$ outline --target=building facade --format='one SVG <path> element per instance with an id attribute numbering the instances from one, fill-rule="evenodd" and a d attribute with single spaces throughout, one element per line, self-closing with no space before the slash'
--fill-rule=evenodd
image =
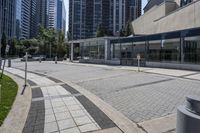
<path id="1" fill-rule="evenodd" d="M 8 39 L 13 38 L 15 35 L 15 29 L 16 19 L 15 14 L 16 4 L 16 0 L 0 0 L 0 40 L 4 32 L 7 38 Z"/>
<path id="2" fill-rule="evenodd" d="M 65 27 L 66 19 L 66 12 L 63 0 L 49 0 L 48 5 L 48 27 L 51 28 L 52 28 L 63 31 L 65 32 L 66 26 Z"/>
<path id="3" fill-rule="evenodd" d="M 31 16 L 30 12 L 31 6 L 31 1 L 29 0 L 22 0 L 21 9 L 21 39 L 28 39 L 30 36 L 30 22 Z"/>
<path id="4" fill-rule="evenodd" d="M 140 17 L 134 21 L 132 23 L 132 27 L 134 30 L 134 34 L 139 35 L 144 35 L 160 33 L 164 32 L 168 32 L 178 30 L 183 30 L 189 28 L 199 27 L 200 25 L 199 13 L 200 11 L 200 1 L 196 0 L 192 1 L 186 5 L 180 5 L 182 1 L 178 0 L 169 0 L 165 1 L 159 5 L 154 6 L 146 12 Z"/>
<path id="5" fill-rule="evenodd" d="M 22 0 L 16 0 L 16 18 L 15 31 L 15 35 L 16 39 L 20 39 L 21 35 L 21 6 L 22 2 L 21 4 Z"/>
<path id="6" fill-rule="evenodd" d="M 134 30 L 138 35 L 133 37 L 101 38 L 96 38 L 92 39 L 82 40 L 73 41 L 73 43 L 80 45 L 80 62 L 97 63 L 111 64 L 120 65 L 127 65 L 134 66 L 138 65 L 138 54 L 141 57 L 140 62 L 141 66 L 157 67 L 172 68 L 181 69 L 200 70 L 200 20 L 199 16 L 200 12 L 200 1 L 191 1 L 185 5 L 181 5 L 181 1 L 173 0 L 168 0 L 158 5 L 153 7 L 142 16 L 132 22 Z M 71 49 L 73 49 L 73 45 L 71 45 Z"/>
<path id="7" fill-rule="evenodd" d="M 71 39 L 77 40 L 78 39 L 92 38 L 96 36 L 97 32 L 97 29 L 102 29 L 111 34 L 115 35 L 117 33 L 115 32 L 120 32 L 125 26 L 127 22 L 133 20 L 141 15 L 141 0 L 133 0 L 129 1 L 123 0 L 69 0 L 69 31 L 71 35 Z"/>

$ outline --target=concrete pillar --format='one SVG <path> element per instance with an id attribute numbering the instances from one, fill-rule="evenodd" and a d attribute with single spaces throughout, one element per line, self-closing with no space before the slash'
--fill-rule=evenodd
<path id="1" fill-rule="evenodd" d="M 71 60 L 73 63 L 74 53 L 74 45 L 75 44 L 71 43 Z"/>
<path id="2" fill-rule="evenodd" d="M 104 52 L 105 56 L 104 54 L 105 58 L 104 56 L 105 60 L 104 58 L 105 62 L 105 64 L 108 59 L 108 40 L 105 40 L 105 46 L 104 44 L 105 50 L 105 54 Z"/>
<path id="3" fill-rule="evenodd" d="M 180 51 L 181 61 L 179 62 L 184 63 L 184 38 L 181 37 L 180 42 Z"/>

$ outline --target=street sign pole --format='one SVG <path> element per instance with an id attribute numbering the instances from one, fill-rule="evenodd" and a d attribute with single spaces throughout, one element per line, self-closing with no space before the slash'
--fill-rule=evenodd
<path id="1" fill-rule="evenodd" d="M 24 85 L 26 88 L 27 84 L 27 61 L 28 55 L 26 51 L 25 60 L 25 83 Z"/>

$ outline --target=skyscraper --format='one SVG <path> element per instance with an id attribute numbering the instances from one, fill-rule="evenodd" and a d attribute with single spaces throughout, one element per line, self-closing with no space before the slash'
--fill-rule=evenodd
<path id="1" fill-rule="evenodd" d="M 22 1 L 20 0 L 16 0 L 16 17 L 15 32 L 15 37 L 18 39 L 22 38 L 21 37 L 21 6 L 22 2 L 21 4 Z"/>
<path id="2" fill-rule="evenodd" d="M 16 0 L 0 0 L 0 40 L 1 38 L 3 33 L 5 33 L 7 37 L 7 39 L 13 38 L 15 34 L 15 25 L 16 21 L 15 21 L 16 19 L 15 14 Z"/>
<path id="3" fill-rule="evenodd" d="M 82 39 L 95 37 L 99 26 L 102 29 L 106 30 L 106 32 L 113 34 L 122 30 L 125 26 L 128 21 L 132 21 L 133 20 L 141 15 L 141 0 L 69 0 L 69 32 L 71 35 L 71 39 Z"/>
<path id="4" fill-rule="evenodd" d="M 30 11 L 31 7 L 31 1 L 29 0 L 22 0 L 21 9 L 21 38 L 24 39 L 28 39 L 30 36 L 30 21 L 31 15 Z"/>
<path id="5" fill-rule="evenodd" d="M 50 28 L 54 28 L 58 30 L 61 30 L 65 32 L 64 29 L 65 31 L 65 27 L 64 23 L 66 23 L 66 13 L 64 4 L 63 0 L 49 0 L 48 7 L 48 16 L 49 14 L 48 21 L 48 27 Z"/>
<path id="6" fill-rule="evenodd" d="M 30 18 L 30 38 L 36 37 L 38 34 L 40 26 L 41 27 L 47 28 L 48 17 L 47 10 L 47 0 L 31 0 Z"/>

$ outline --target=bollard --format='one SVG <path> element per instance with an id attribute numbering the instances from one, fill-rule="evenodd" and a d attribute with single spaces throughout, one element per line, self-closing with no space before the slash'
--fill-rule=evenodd
<path id="1" fill-rule="evenodd" d="M 8 62 L 8 67 L 11 67 L 11 59 L 9 57 Z"/>
<path id="2" fill-rule="evenodd" d="M 57 56 L 55 56 L 55 64 L 57 64 Z"/>
<path id="3" fill-rule="evenodd" d="M 40 55 L 39 62 L 40 64 L 42 60 Z"/>
<path id="4" fill-rule="evenodd" d="M 187 104 L 186 106 L 182 106 L 178 107 L 177 114 L 177 133 L 200 133 L 200 97 L 198 96 L 188 96 L 187 99 Z"/>

